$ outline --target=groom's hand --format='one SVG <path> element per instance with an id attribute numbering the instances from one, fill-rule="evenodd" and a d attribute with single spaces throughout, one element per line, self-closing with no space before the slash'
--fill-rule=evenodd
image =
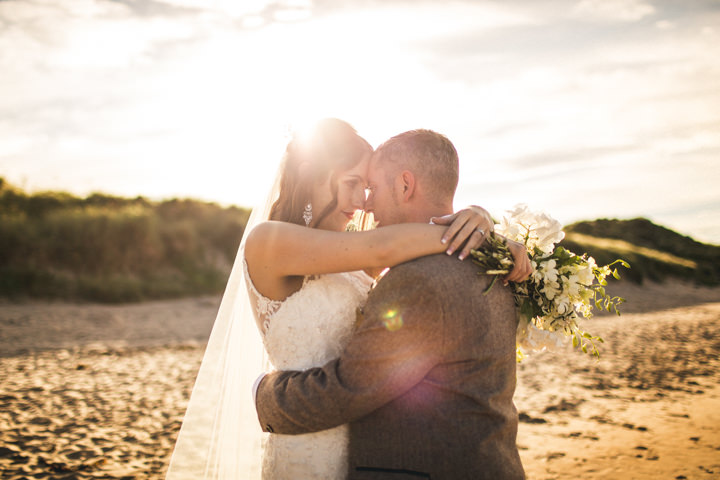
<path id="1" fill-rule="evenodd" d="M 461 261 L 467 257 L 472 249 L 476 249 L 482 245 L 488 236 L 494 229 L 494 223 L 489 213 L 484 208 L 473 205 L 453 214 L 440 217 L 432 217 L 432 222 L 438 225 L 449 225 L 442 239 L 443 243 L 450 242 L 447 251 L 449 256 L 465 244 L 458 257 Z"/>

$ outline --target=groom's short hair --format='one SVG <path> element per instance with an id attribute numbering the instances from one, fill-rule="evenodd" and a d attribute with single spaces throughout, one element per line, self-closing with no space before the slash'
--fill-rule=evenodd
<path id="1" fill-rule="evenodd" d="M 426 129 L 417 129 L 402 133 L 391 138 L 379 146 L 375 151 L 373 155 L 378 163 L 385 170 L 389 183 L 402 170 L 410 170 L 421 184 L 430 197 L 442 202 L 447 200 L 452 201 L 458 184 L 459 174 L 459 163 L 457 151 L 451 141 L 442 134 Z"/>

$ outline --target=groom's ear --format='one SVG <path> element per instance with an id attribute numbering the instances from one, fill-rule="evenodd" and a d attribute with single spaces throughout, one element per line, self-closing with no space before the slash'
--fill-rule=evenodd
<path id="1" fill-rule="evenodd" d="M 405 170 L 400 174 L 399 178 L 401 189 L 400 191 L 403 201 L 407 202 L 412 196 L 415 190 L 416 184 L 415 177 L 411 171 Z"/>

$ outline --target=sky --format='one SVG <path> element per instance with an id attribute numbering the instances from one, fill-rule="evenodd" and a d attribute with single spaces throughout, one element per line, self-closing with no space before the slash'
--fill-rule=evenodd
<path id="1" fill-rule="evenodd" d="M 96 192 L 153 198 L 187 197 L 250 207 L 262 198 L 288 139 L 288 130 L 314 119 L 331 116 L 347 120 L 375 147 L 398 132 L 427 127 L 447 135 L 459 151 L 461 177 L 455 207 L 479 203 L 497 217 L 520 202 L 567 223 L 583 219 L 644 217 L 705 242 L 720 243 L 720 0 L 510 0 L 506 1 L 418 0 L 0 0 L 0 177 L 30 191 L 61 189 L 80 195 Z"/>

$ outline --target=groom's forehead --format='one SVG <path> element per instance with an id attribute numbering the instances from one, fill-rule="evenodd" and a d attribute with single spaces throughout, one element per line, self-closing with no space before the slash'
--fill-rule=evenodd
<path id="1" fill-rule="evenodd" d="M 397 158 L 390 158 L 386 155 L 380 154 L 377 152 L 372 155 L 370 159 L 369 166 L 370 171 L 378 171 L 382 170 L 387 169 L 388 165 L 395 164 L 399 163 Z"/>
<path id="2" fill-rule="evenodd" d="M 378 156 L 373 156 L 369 164 L 368 173 L 369 177 L 373 177 L 373 176 L 378 174 L 383 168 L 383 164 L 382 159 L 377 157 Z"/>

